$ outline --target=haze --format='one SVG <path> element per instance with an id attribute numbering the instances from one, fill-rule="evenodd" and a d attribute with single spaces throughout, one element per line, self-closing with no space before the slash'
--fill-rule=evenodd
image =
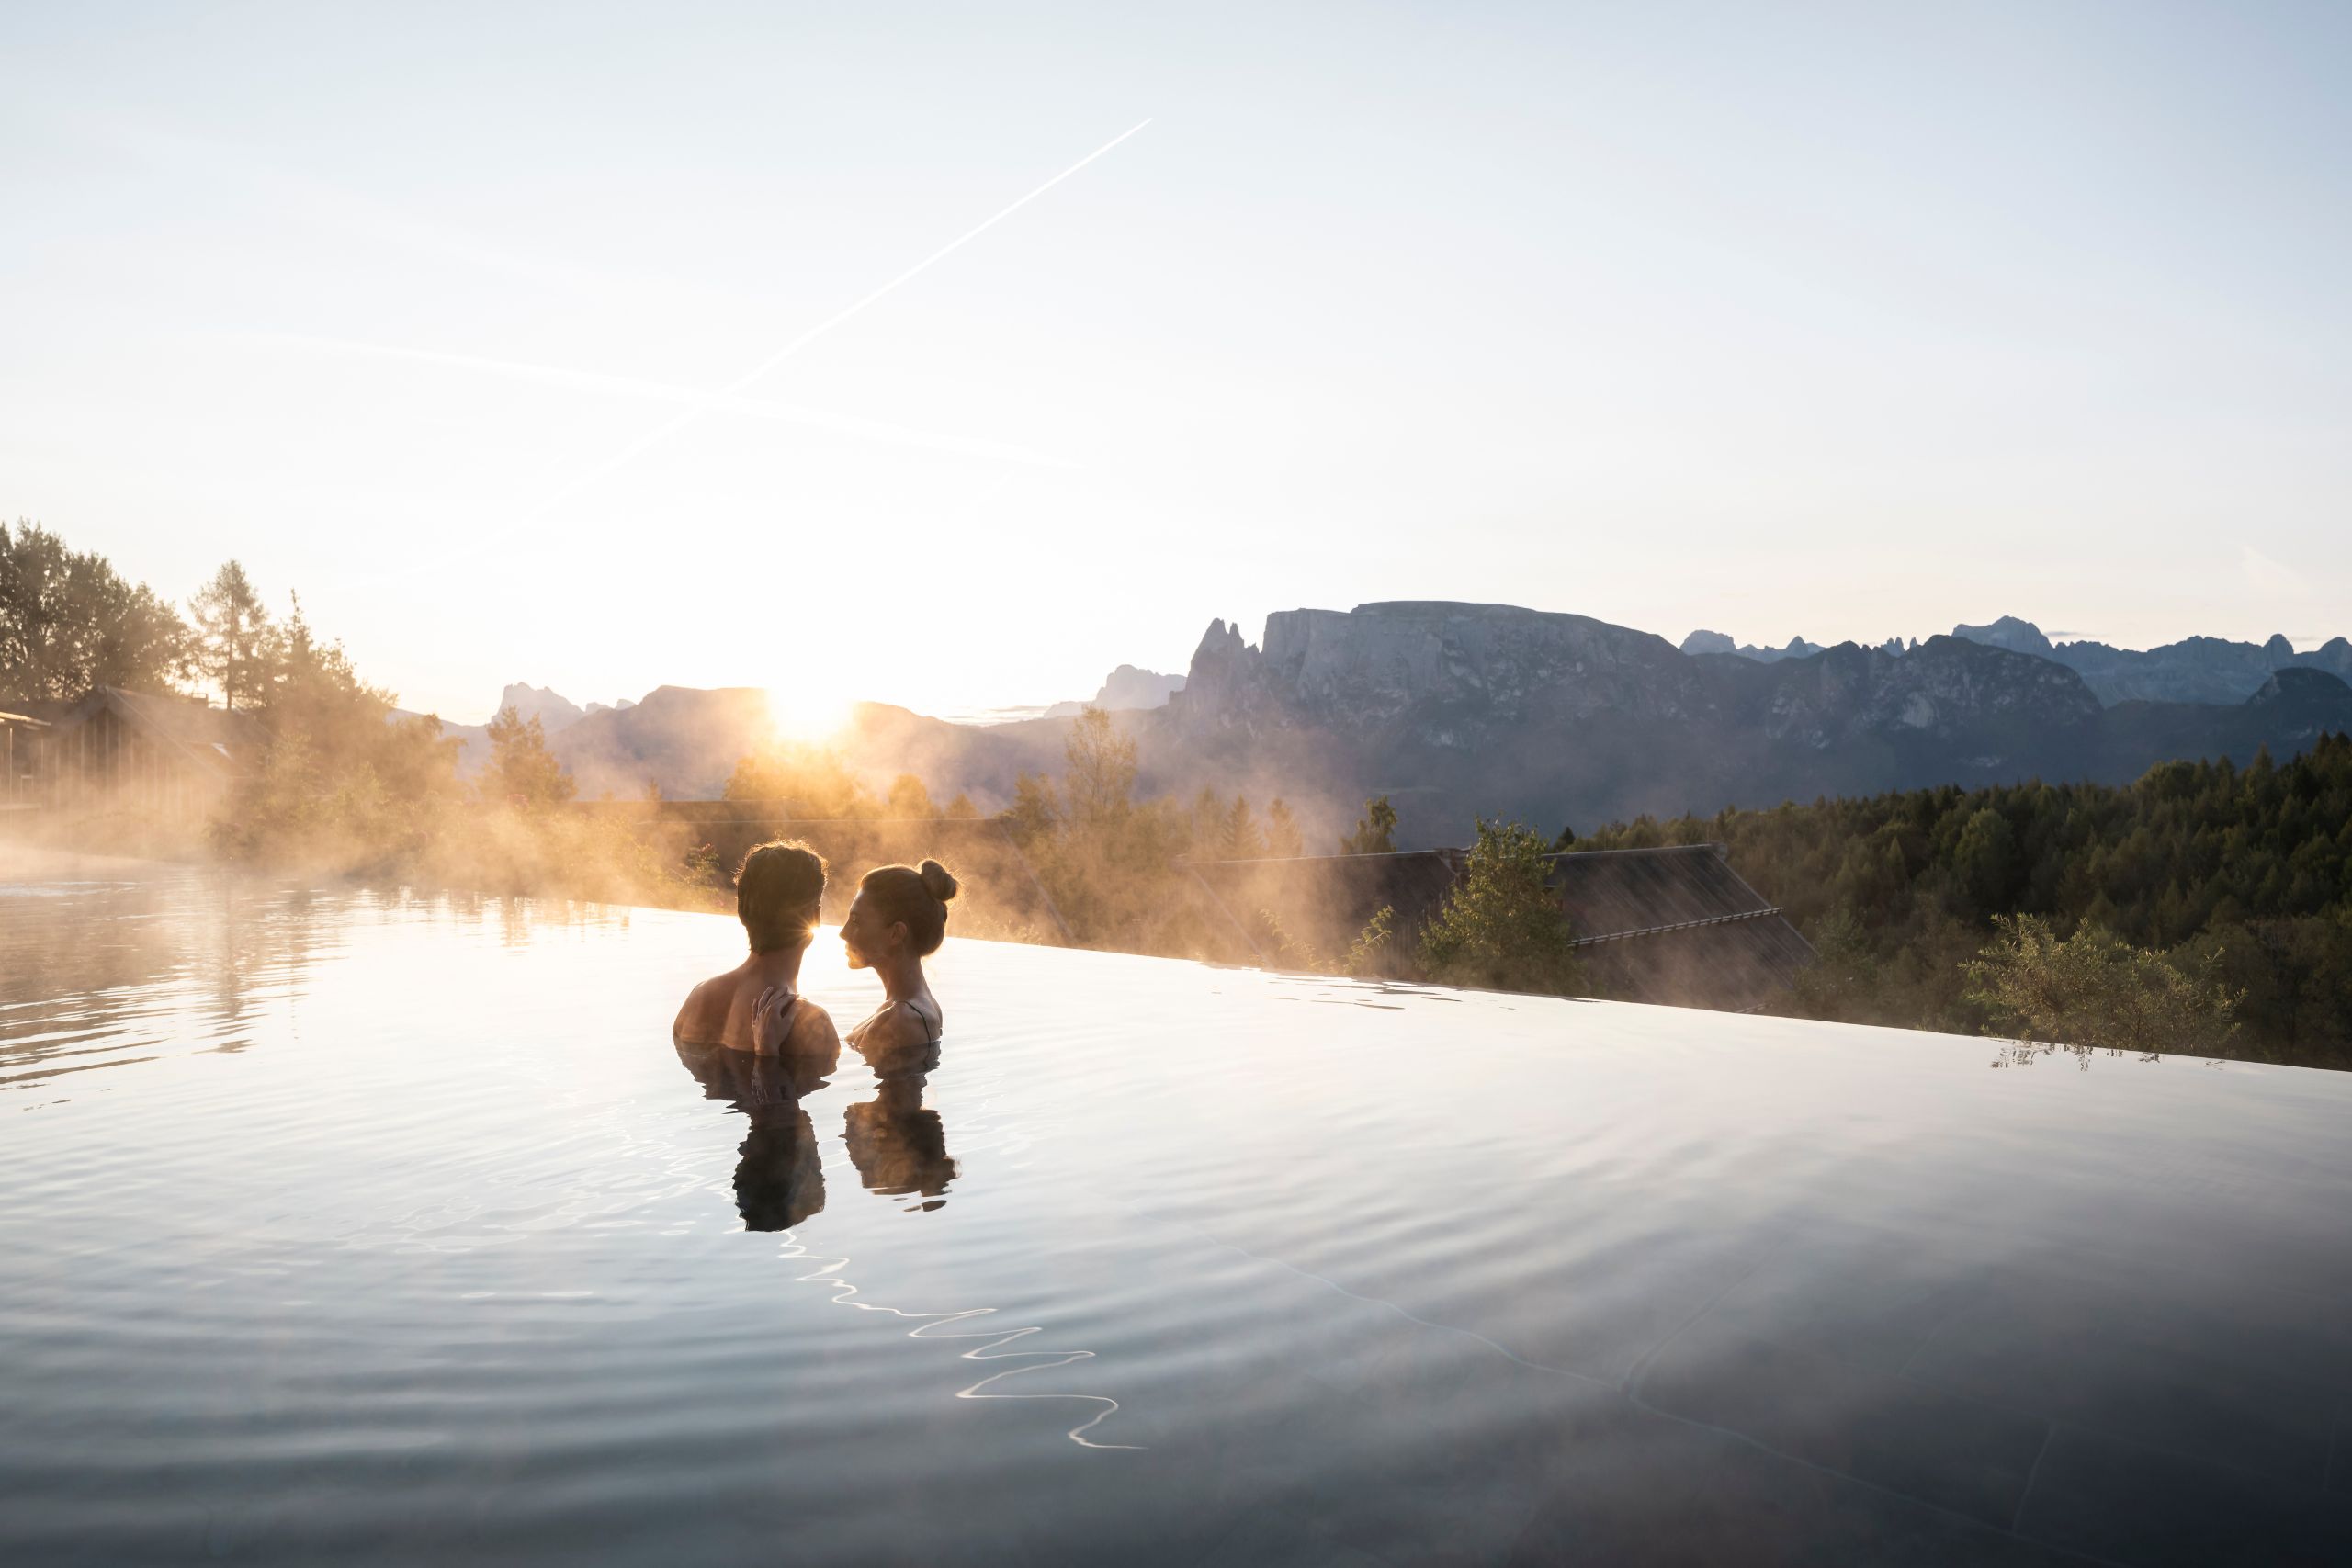
<path id="1" fill-rule="evenodd" d="M 13 7 L 0 23 L 12 86 L 0 104 L 0 513 L 41 520 L 177 598 L 232 554 L 280 601 L 288 589 L 406 705 L 478 720 L 510 679 L 605 701 L 662 682 L 768 685 L 945 711 L 1085 695 L 1118 660 L 1180 669 L 1208 618 L 1395 597 L 1498 600 L 1762 642 L 1917 635 L 2007 613 L 2117 642 L 2352 632 L 2352 479 L 2348 12 L 2339 7 Z M 842 315 L 1000 213 L 992 227 Z"/>

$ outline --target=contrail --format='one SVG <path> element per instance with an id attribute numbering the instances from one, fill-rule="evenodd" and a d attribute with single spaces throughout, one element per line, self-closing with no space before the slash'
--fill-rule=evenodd
<path id="1" fill-rule="evenodd" d="M 1153 121 L 1147 118 L 866 294 L 798 334 L 719 390 L 723 396 L 738 393 L 807 346 L 923 272 L 1145 129 Z M 481 538 L 462 551 L 399 570 L 362 574 L 367 579 L 383 581 L 411 576 L 479 556 L 522 531 L 537 525 L 559 505 L 602 480 L 698 418 L 704 410 L 688 405 L 559 487 L 514 522 Z"/>
<path id="2" fill-rule="evenodd" d="M 682 405 L 699 412 L 732 413 L 805 425 L 915 447 L 1037 467 L 1066 468 L 1071 465 L 1014 445 L 927 432 L 727 391 L 711 392 L 654 380 L 471 355 L 334 338 L 273 333 L 261 335 L 256 341 L 304 349 L 447 367 L 576 390 L 620 395 Z"/>
<path id="3" fill-rule="evenodd" d="M 1152 122 L 1146 118 L 862 298 L 799 334 L 728 387 L 729 391 L 738 390 L 756 380 L 818 338 L 855 315 L 1102 156 Z"/>

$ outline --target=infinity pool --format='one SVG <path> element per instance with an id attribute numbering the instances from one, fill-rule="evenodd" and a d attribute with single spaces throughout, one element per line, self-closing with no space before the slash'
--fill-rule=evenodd
<path id="1" fill-rule="evenodd" d="M 85 864 L 0 888 L 0 1562 L 2352 1562 L 2352 1077 L 2180 1059 L 2006 1059 L 1987 1042 L 1679 1010 L 1407 989 L 953 940 L 935 965 L 951 1030 L 935 1071 L 884 1083 L 852 1052 L 821 1084 L 729 1074 L 681 1058 L 666 1033 L 682 991 L 738 954 L 732 921 L 672 913 L 259 887 L 189 874 Z M 826 932 L 806 986 L 841 1017 L 871 1005 Z"/>

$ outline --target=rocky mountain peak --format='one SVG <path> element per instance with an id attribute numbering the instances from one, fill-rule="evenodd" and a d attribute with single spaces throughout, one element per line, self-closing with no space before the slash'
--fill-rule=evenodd
<path id="1" fill-rule="evenodd" d="M 501 710 L 512 706 L 525 721 L 537 717 L 545 733 L 553 734 L 585 716 L 585 710 L 549 688 L 535 687 L 524 682 L 514 682 L 504 688 L 499 705 Z"/>
<path id="2" fill-rule="evenodd" d="M 1826 646 L 1813 642 L 1800 636 L 1792 637 L 1785 646 L 1778 647 L 1737 643 L 1728 635 L 1708 630 L 1696 630 L 1686 637 L 1679 650 L 1688 655 L 1731 654 L 1758 662 L 1770 663 L 1793 658 L 1806 658 L 1824 651 Z"/>
<path id="3" fill-rule="evenodd" d="M 2052 657 L 2054 647 L 2035 623 L 2011 615 L 2004 615 L 1987 626 L 1959 625 L 1954 627 L 1951 636 L 1973 642 L 2043 658 Z"/>
<path id="4" fill-rule="evenodd" d="M 1154 710 L 1164 706 L 1186 687 L 1186 676 L 1166 674 L 1123 663 L 1114 670 L 1089 702 L 1060 702 L 1048 706 L 1041 716 L 1048 718 L 1075 717 L 1091 705 L 1109 712 Z"/>
<path id="5" fill-rule="evenodd" d="M 2249 705 L 2268 705 L 2301 702 L 2352 702 L 2352 687 L 2336 675 L 2317 668 L 2288 667 L 2276 670 L 2249 701 Z"/>

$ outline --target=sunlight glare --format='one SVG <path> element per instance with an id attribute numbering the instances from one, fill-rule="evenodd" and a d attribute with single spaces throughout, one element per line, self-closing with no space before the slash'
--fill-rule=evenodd
<path id="1" fill-rule="evenodd" d="M 850 727 L 855 701 L 837 692 L 802 682 L 788 686 L 771 686 L 767 693 L 770 716 L 776 739 L 787 743 L 821 744 L 835 739 Z"/>

